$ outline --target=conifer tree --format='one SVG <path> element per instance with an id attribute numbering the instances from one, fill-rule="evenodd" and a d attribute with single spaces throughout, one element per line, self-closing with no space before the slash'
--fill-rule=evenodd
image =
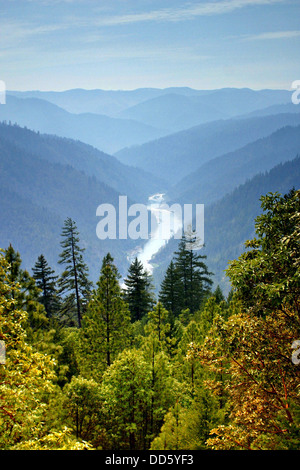
<path id="1" fill-rule="evenodd" d="M 170 325 L 168 322 L 168 311 L 164 308 L 160 302 L 158 302 L 152 311 L 148 313 L 148 317 L 149 321 L 145 327 L 145 331 L 149 334 L 152 333 L 156 336 L 159 343 L 161 344 L 166 342 L 167 338 L 167 334 L 170 329 Z"/>
<path id="2" fill-rule="evenodd" d="M 63 308 L 62 313 L 69 315 L 74 313 L 74 309 L 76 310 L 78 327 L 81 327 L 82 314 L 89 299 L 92 285 L 88 278 L 88 268 L 83 259 L 83 255 L 84 249 L 79 246 L 79 234 L 75 222 L 70 218 L 66 218 L 62 232 L 63 239 L 61 243 L 63 250 L 60 255 L 59 263 L 65 265 L 65 269 L 61 275 L 58 282 L 59 286 L 59 293 L 66 295 Z"/>
<path id="3" fill-rule="evenodd" d="M 93 293 L 86 312 L 83 317 L 80 339 L 84 366 L 81 367 L 83 375 L 97 379 L 100 379 L 105 369 L 110 366 L 120 352 L 127 346 L 129 346 L 130 336 L 130 313 L 127 305 L 123 299 L 122 292 L 119 282 L 120 275 L 115 265 L 112 257 L 109 252 L 103 259 L 102 266 L 97 288 Z"/>
<path id="4" fill-rule="evenodd" d="M 28 341 L 28 335 L 25 327 L 28 323 L 27 312 L 18 306 L 18 299 L 23 299 L 19 283 L 11 280 L 19 276 L 20 263 L 21 257 L 10 246 L 9 253 L 10 261 L 16 259 L 16 265 L 9 264 L 4 253 L 0 249 L 0 338 L 5 348 L 5 362 L 0 364 L 0 421 L 1 425 L 0 442 L 0 450 L 71 450 L 88 448 L 88 445 L 77 442 L 66 427 L 53 420 L 53 402 L 57 403 L 60 393 L 59 389 L 55 385 L 56 378 L 55 371 L 55 362 L 49 353 L 45 354 L 36 350 Z"/>
<path id="5" fill-rule="evenodd" d="M 188 308 L 192 314 L 199 309 L 202 302 L 210 290 L 212 283 L 211 277 L 212 273 L 208 271 L 208 269 L 204 261 L 206 256 L 198 254 L 196 248 L 197 240 L 192 231 L 189 233 L 185 233 L 179 243 L 178 251 L 175 254 L 175 265 L 178 277 L 181 284 L 179 292 L 179 302 L 180 310 Z"/>
<path id="6" fill-rule="evenodd" d="M 41 254 L 38 258 L 33 269 L 33 276 L 36 282 L 37 286 L 41 291 L 41 295 L 39 297 L 39 301 L 44 305 L 47 315 L 50 319 L 58 311 L 59 305 L 59 299 L 57 294 L 56 283 L 58 277 L 48 264 L 43 254 Z"/>
<path id="7" fill-rule="evenodd" d="M 213 293 L 213 294 L 215 298 L 217 303 L 222 303 L 220 302 L 225 301 L 225 298 L 223 293 L 219 285 L 218 284 L 214 292 Z"/>
<path id="8" fill-rule="evenodd" d="M 39 301 L 40 290 L 36 284 L 35 279 L 31 276 L 27 270 L 22 269 L 22 260 L 19 252 L 15 251 L 11 244 L 4 252 L 5 258 L 8 264 L 7 276 L 9 280 L 17 289 L 12 291 L 12 296 L 14 296 L 14 304 L 16 309 L 20 309 L 27 312 L 27 320 L 26 324 L 27 332 L 30 333 L 30 337 L 35 332 L 42 329 L 47 328 L 48 322 L 44 308 Z"/>
<path id="9" fill-rule="evenodd" d="M 129 305 L 129 307 L 131 314 L 131 318 L 133 322 L 142 319 L 148 312 L 152 308 L 154 301 L 151 289 L 151 280 L 148 273 L 144 269 L 143 264 L 136 258 L 131 264 L 129 268 L 127 277 L 124 282 L 126 287 L 124 293 L 125 299 Z"/>
<path id="10" fill-rule="evenodd" d="M 175 318 L 179 316 L 180 312 L 179 307 L 180 309 L 179 298 L 180 290 L 179 279 L 177 271 L 175 267 L 174 261 L 172 260 L 169 265 L 166 271 L 165 276 L 161 284 L 159 295 L 159 300 L 169 313 L 171 324 L 173 324 Z"/>
<path id="11" fill-rule="evenodd" d="M 150 388 L 151 392 L 148 414 L 149 417 L 147 425 L 149 438 L 151 440 L 158 434 L 163 423 L 163 418 L 170 407 L 175 403 L 181 384 L 175 379 L 171 360 L 168 353 L 171 343 L 171 339 L 168 335 L 170 330 L 170 325 L 168 322 L 168 313 L 166 309 L 165 310 L 159 301 L 152 311 L 148 313 L 148 321 L 145 327 L 145 335 L 142 342 L 141 350 L 148 364 L 151 376 Z"/>

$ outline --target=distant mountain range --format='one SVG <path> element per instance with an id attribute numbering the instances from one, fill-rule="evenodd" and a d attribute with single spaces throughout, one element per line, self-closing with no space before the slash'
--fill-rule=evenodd
<path id="1" fill-rule="evenodd" d="M 215 158 L 203 164 L 194 172 L 188 175 L 181 180 L 168 191 L 168 197 L 182 203 L 199 203 L 210 204 L 219 199 L 239 185 L 251 178 L 258 173 L 269 170 L 278 164 L 292 159 L 300 154 L 300 125 L 295 127 L 287 126 L 279 129 L 270 135 L 252 142 L 241 148 Z"/>
<path id="2" fill-rule="evenodd" d="M 105 90 L 97 89 L 93 90 L 79 89 L 73 89 L 59 92 L 53 91 L 28 91 L 24 92 L 14 91 L 9 91 L 9 94 L 21 98 L 37 98 L 45 100 L 58 106 L 74 114 L 86 113 L 104 114 L 113 117 L 124 110 L 137 104 L 166 94 L 173 93 L 186 96 L 202 93 L 207 93 L 183 87 L 181 88 L 169 88 L 165 89 L 149 88 L 142 88 L 134 90 Z"/>
<path id="3" fill-rule="evenodd" d="M 102 258 L 109 251 L 113 253 L 121 271 L 125 271 L 128 266 L 126 252 L 131 251 L 136 245 L 136 241 L 129 240 L 99 240 L 96 235 L 96 227 L 99 220 L 96 216 L 96 208 L 103 203 L 109 203 L 118 208 L 120 194 L 128 195 L 128 206 L 135 202 L 134 196 L 146 198 L 147 192 L 155 192 L 157 181 L 153 186 L 150 177 L 135 169 L 130 169 L 120 163 L 113 157 L 108 156 L 82 143 L 54 136 L 46 136 L 15 126 L 0 124 L 0 189 L 1 200 L 0 223 L 0 246 L 5 249 L 10 243 L 19 250 L 27 268 L 32 267 L 38 256 L 43 253 L 51 265 L 57 269 L 60 235 L 64 220 L 68 217 L 73 218 L 77 224 L 81 237 L 82 244 L 86 249 L 86 260 L 90 268 L 92 279 L 97 279 Z M 132 183 L 132 178 L 136 178 L 136 187 Z M 141 184 L 144 186 L 142 195 Z"/>
<path id="4" fill-rule="evenodd" d="M 166 95 L 179 96 L 190 98 L 192 107 L 196 97 L 204 104 L 211 106 L 217 110 L 227 115 L 232 116 L 253 111 L 277 104 L 287 103 L 291 101 L 291 93 L 287 90 L 254 90 L 247 88 L 226 88 L 207 90 L 198 90 L 187 87 L 171 87 L 163 89 L 149 88 L 141 88 L 133 90 L 104 90 L 98 89 L 94 90 L 74 89 L 58 92 L 54 91 L 28 91 L 24 92 L 14 91 L 9 91 L 9 94 L 21 98 L 38 98 L 54 104 L 72 113 L 90 113 L 103 114 L 114 117 L 126 110 L 142 103 L 149 104 L 148 111 L 145 118 L 149 120 L 152 112 L 153 99 L 162 98 L 162 104 Z M 157 101 L 153 103 L 157 106 Z M 158 109 L 155 106 L 154 111 Z"/>
<path id="5" fill-rule="evenodd" d="M 119 113 L 118 116 L 128 119 L 133 119 L 146 124 L 164 129 L 169 129 L 169 134 L 182 130 L 204 123 L 238 116 L 242 114 L 253 112 L 257 112 L 269 106 L 286 104 L 291 101 L 290 93 L 285 91 L 267 90 L 263 90 L 258 92 L 248 89 L 234 89 L 226 88 L 226 89 L 195 92 L 189 94 L 169 93 L 144 101 Z"/>
<path id="6" fill-rule="evenodd" d="M 259 111 L 269 106 L 286 104 L 291 102 L 291 93 L 286 90 L 259 90 L 227 88 L 216 90 L 196 90 L 189 88 L 174 88 L 158 89 L 150 88 L 125 91 L 86 90 L 78 89 L 60 92 L 34 91 L 23 92 L 9 91 L 7 97 L 7 105 L 0 107 L 0 120 L 5 119 L 44 133 L 48 133 L 80 140 L 108 153 L 114 153 L 123 148 L 138 145 L 181 130 L 204 123 L 237 116 L 241 114 Z"/>
<path id="7" fill-rule="evenodd" d="M 8 95 L 6 101 L 6 105 L 0 107 L 0 121 L 10 121 L 29 128 L 29 129 L 68 138 L 77 139 L 94 146 L 105 152 L 112 153 L 126 146 L 137 145 L 161 136 L 166 134 L 166 132 L 137 121 L 126 119 L 120 119 L 98 114 L 90 113 L 85 113 L 77 114 L 71 113 L 56 105 L 44 100 L 36 98 L 20 98 Z"/>
<path id="8" fill-rule="evenodd" d="M 260 210 L 259 197 L 269 191 L 287 192 L 294 186 L 300 188 L 299 164 L 300 144 L 300 107 L 291 103 L 291 92 L 284 90 L 258 90 L 226 88 L 218 90 L 196 90 L 185 87 L 161 89 L 152 88 L 124 91 L 87 90 L 8 92 L 6 104 L 0 108 L 0 141 L 0 247 L 6 248 L 10 242 L 20 253 L 26 268 L 30 270 L 39 255 L 43 253 L 51 266 L 57 270 L 62 269 L 57 265 L 61 229 L 65 218 L 72 217 L 77 224 L 86 253 L 85 257 L 94 281 L 98 278 L 101 259 L 109 250 L 122 274 L 129 268 L 128 254 L 142 244 L 140 240 L 99 240 L 96 236 L 96 208 L 103 202 L 118 206 L 119 195 L 128 195 L 128 204 L 134 202 L 145 203 L 150 195 L 164 192 L 168 202 L 205 203 L 205 247 L 202 252 L 208 255 L 208 266 L 215 274 L 215 281 L 228 291 L 228 285 L 223 272 L 229 259 L 233 259 L 243 251 L 243 242 L 254 234 L 254 219 Z M 154 277 L 156 285 L 161 281 L 170 258 L 178 243 L 173 239 L 154 258 Z"/>
<path id="9" fill-rule="evenodd" d="M 200 125 L 156 140 L 145 144 L 117 152 L 115 156 L 121 161 L 129 165 L 138 167 L 153 174 L 157 177 L 168 177 L 169 185 L 174 185 L 184 177 L 195 171 L 205 163 L 214 158 L 236 150 L 254 141 L 267 136 L 278 129 L 287 125 L 296 126 L 300 124 L 300 113 L 290 113 L 247 118 L 220 120 Z"/>

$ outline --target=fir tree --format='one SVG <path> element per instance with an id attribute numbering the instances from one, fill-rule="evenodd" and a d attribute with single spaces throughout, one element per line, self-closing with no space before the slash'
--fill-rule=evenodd
<path id="1" fill-rule="evenodd" d="M 175 267 L 174 261 L 172 260 L 167 268 L 165 276 L 161 284 L 159 295 L 159 300 L 168 311 L 169 313 L 171 324 L 173 324 L 175 318 L 179 316 L 180 312 L 179 307 L 179 298 L 180 290 L 179 279 L 177 271 Z"/>
<path id="2" fill-rule="evenodd" d="M 103 259 L 100 276 L 97 285 L 97 289 L 93 294 L 83 318 L 81 333 L 81 349 L 85 359 L 82 371 L 83 374 L 96 379 L 101 378 L 103 371 L 110 366 L 120 352 L 127 346 L 129 346 L 130 334 L 130 313 L 127 304 L 123 301 L 122 291 L 119 282 L 120 276 L 116 267 L 113 263 L 113 259 L 109 253 Z"/>
<path id="3" fill-rule="evenodd" d="M 197 240 L 192 232 L 190 233 L 185 233 L 179 243 L 178 251 L 175 254 L 175 265 L 178 277 L 180 281 L 178 296 L 180 310 L 188 308 L 192 314 L 196 312 L 210 290 L 210 286 L 212 285 L 211 275 L 204 261 L 207 257 L 197 253 L 196 247 L 197 245 Z"/>
<path id="4" fill-rule="evenodd" d="M 148 313 L 148 322 L 145 328 L 146 333 L 149 334 L 153 333 L 157 337 L 157 341 L 161 344 L 167 341 L 167 335 L 170 329 L 170 325 L 168 322 L 168 311 L 164 308 L 160 302 L 158 302 L 152 311 Z"/>
<path id="5" fill-rule="evenodd" d="M 58 277 L 48 264 L 43 254 L 41 254 L 38 258 L 33 269 L 33 276 L 39 289 L 41 289 L 41 294 L 39 300 L 44 306 L 48 317 L 52 317 L 58 311 L 59 307 L 59 299 L 57 294 L 56 283 Z"/>
<path id="6" fill-rule="evenodd" d="M 89 299 L 92 285 L 88 278 L 88 268 L 83 259 L 83 255 L 84 249 L 79 246 L 79 234 L 75 222 L 70 218 L 66 218 L 62 232 L 63 241 L 62 239 L 61 244 L 63 250 L 60 256 L 59 263 L 66 266 L 58 281 L 60 294 L 66 294 L 64 305 L 61 313 L 72 315 L 75 308 L 77 315 L 77 322 L 79 327 L 81 327 L 81 322 L 82 314 Z"/>
<path id="7" fill-rule="evenodd" d="M 26 327 L 28 332 L 30 335 L 39 330 L 47 327 L 48 320 L 47 320 L 44 307 L 39 303 L 40 290 L 36 284 L 35 279 L 31 276 L 27 270 L 22 269 L 22 260 L 19 252 L 15 251 L 11 244 L 4 252 L 5 258 L 8 264 L 8 269 L 7 274 L 9 281 L 18 288 L 12 291 L 12 295 L 14 299 L 15 308 L 23 310 L 27 312 L 27 323 Z"/>
<path id="8" fill-rule="evenodd" d="M 136 258 L 131 264 L 128 271 L 128 275 L 124 282 L 126 287 L 124 293 L 125 299 L 129 305 L 131 316 L 132 321 L 141 320 L 151 309 L 153 305 L 154 301 L 153 296 L 151 292 L 151 281 L 148 273 L 144 269 L 143 264 Z"/>
<path id="9" fill-rule="evenodd" d="M 217 304 L 218 303 L 222 303 L 220 302 L 225 301 L 225 298 L 221 289 L 219 285 L 218 284 L 213 294 L 216 299 Z"/>

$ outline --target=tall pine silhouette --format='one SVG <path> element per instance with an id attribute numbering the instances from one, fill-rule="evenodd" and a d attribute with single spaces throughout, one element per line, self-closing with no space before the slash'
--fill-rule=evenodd
<path id="1" fill-rule="evenodd" d="M 129 268 L 127 277 L 124 281 L 126 287 L 124 293 L 125 299 L 129 306 L 132 321 L 137 321 L 142 319 L 151 309 L 154 303 L 154 299 L 151 290 L 151 281 L 148 273 L 144 269 L 143 264 L 136 258 L 131 264 Z"/>
<path id="2" fill-rule="evenodd" d="M 58 311 L 59 307 L 59 298 L 57 292 L 56 284 L 58 277 L 48 264 L 46 259 L 42 253 L 38 258 L 32 270 L 33 272 L 33 276 L 36 282 L 37 287 L 41 290 L 41 294 L 38 300 L 44 305 L 48 318 L 52 317 Z"/>
<path id="3" fill-rule="evenodd" d="M 185 233 L 179 243 L 178 250 L 175 254 L 175 265 L 178 278 L 180 282 L 179 303 L 180 309 L 189 309 L 191 313 L 197 311 L 208 293 L 213 282 L 211 278 L 212 273 L 208 271 L 207 265 L 205 263 L 206 256 L 198 254 L 197 249 L 198 243 L 197 239 L 192 231 Z"/>
<path id="4" fill-rule="evenodd" d="M 70 218 L 66 218 L 62 232 L 63 239 L 61 243 L 63 250 L 60 255 L 59 263 L 65 265 L 65 269 L 61 275 L 58 282 L 59 286 L 59 293 L 65 295 L 64 299 L 64 304 L 61 312 L 71 318 L 76 311 L 78 327 L 81 327 L 82 314 L 90 297 L 92 285 L 88 278 L 88 268 L 83 259 L 83 255 L 84 249 L 79 246 L 79 234 L 75 222 Z"/>
<path id="5" fill-rule="evenodd" d="M 178 249 L 174 254 L 174 258 L 169 265 L 162 283 L 158 298 L 169 312 L 172 321 L 179 316 L 182 311 L 188 309 L 191 314 L 198 310 L 201 304 L 205 299 L 207 294 L 210 292 L 210 288 L 213 283 L 211 279 L 212 273 L 208 269 L 205 263 L 206 256 L 200 255 L 197 251 L 197 239 L 192 231 L 185 233 L 179 243 Z"/>
<path id="6" fill-rule="evenodd" d="M 121 287 L 119 283 L 120 275 L 115 265 L 114 265 L 112 256 L 108 253 L 103 260 L 99 279 L 97 283 L 97 289 L 93 291 L 92 296 L 82 320 L 81 337 L 82 350 L 85 358 L 82 374 L 90 376 L 95 379 L 99 379 L 106 368 L 111 365 L 117 356 L 124 348 L 129 346 L 130 338 L 130 313 L 127 305 L 123 299 Z"/>

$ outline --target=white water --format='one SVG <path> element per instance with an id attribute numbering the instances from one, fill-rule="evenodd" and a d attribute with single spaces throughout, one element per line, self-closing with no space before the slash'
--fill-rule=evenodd
<path id="1" fill-rule="evenodd" d="M 165 221 L 166 212 L 170 214 L 171 229 L 172 227 L 176 227 L 176 231 L 181 229 L 182 225 L 182 221 L 175 212 L 168 209 L 168 207 L 164 207 L 165 202 L 163 193 L 158 193 L 149 197 L 148 202 L 149 200 L 148 209 L 151 211 L 154 222 L 153 227 L 151 223 L 152 230 L 150 231 L 149 238 L 145 245 L 135 254 L 146 270 L 151 274 L 153 271 L 153 266 L 151 263 L 152 256 L 157 253 L 162 247 L 166 245 L 174 233 L 174 230 L 170 230 L 169 232 L 162 234 L 163 227 L 162 226 L 163 218 Z"/>

